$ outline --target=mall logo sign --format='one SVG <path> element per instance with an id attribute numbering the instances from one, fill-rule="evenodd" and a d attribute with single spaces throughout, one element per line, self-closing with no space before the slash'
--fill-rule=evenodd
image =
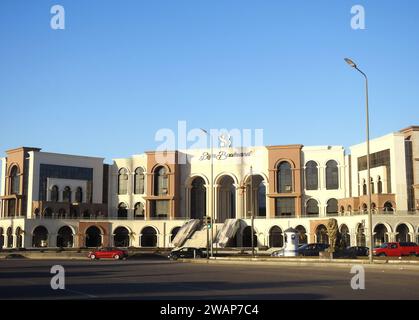
<path id="1" fill-rule="evenodd" d="M 196 128 L 188 130 L 186 121 L 178 121 L 177 127 L 177 131 L 167 128 L 163 128 L 158 130 L 155 135 L 155 142 L 162 142 L 157 146 L 155 155 L 157 163 L 173 163 L 173 151 L 179 150 L 178 161 L 179 164 L 186 164 L 191 162 L 192 156 L 186 154 L 188 150 L 197 149 L 207 149 L 208 151 L 204 152 L 200 158 L 200 160 L 210 159 L 210 153 L 211 147 L 216 148 L 221 148 L 226 150 L 218 150 L 214 157 L 219 160 L 234 159 L 238 159 L 238 162 L 242 162 L 244 158 L 251 156 L 253 152 L 247 149 L 256 146 L 263 146 L 263 129 L 223 129 L 213 129 L 207 130 Z M 237 150 L 242 147 L 244 150 Z"/>

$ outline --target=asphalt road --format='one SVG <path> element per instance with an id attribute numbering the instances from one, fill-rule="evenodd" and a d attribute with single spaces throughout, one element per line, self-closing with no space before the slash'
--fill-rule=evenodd
<path id="1" fill-rule="evenodd" d="M 279 266 L 226 265 L 190 264 L 157 259 L 144 259 L 146 260 L 102 261 L 0 260 L 0 299 L 167 299 L 171 300 L 196 299 L 231 299 L 238 300 L 255 299 L 259 300 L 298 299 L 419 299 L 419 273 L 414 271 L 366 269 L 366 290 L 352 290 L 349 282 L 353 276 L 348 269 L 336 268 L 322 268 Z M 51 277 L 50 270 L 53 265 L 62 265 L 65 269 L 65 290 L 53 290 L 50 285 Z"/>

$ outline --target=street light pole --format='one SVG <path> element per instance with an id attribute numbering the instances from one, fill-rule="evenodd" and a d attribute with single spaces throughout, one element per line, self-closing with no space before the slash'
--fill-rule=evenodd
<path id="1" fill-rule="evenodd" d="M 213 152 L 213 142 L 212 135 L 206 130 L 201 128 L 200 130 L 206 134 L 209 137 L 210 141 L 210 158 L 211 172 L 210 177 L 211 181 L 210 185 L 211 191 L 210 193 L 211 197 L 210 201 L 211 205 L 211 216 L 210 214 L 211 220 L 211 226 L 210 253 L 212 259 L 214 256 L 213 252 L 214 228 L 214 176 L 213 178 L 214 173 Z"/>
<path id="2" fill-rule="evenodd" d="M 362 74 L 365 79 L 366 101 L 366 121 L 367 153 L 367 182 L 368 204 L 368 213 L 369 235 L 370 240 L 369 261 L 371 263 L 373 263 L 373 251 L 374 247 L 372 217 L 372 212 L 371 207 L 372 203 L 371 184 L 370 159 L 370 141 L 369 118 L 369 97 L 368 78 L 366 74 L 361 70 L 357 66 L 351 59 L 345 58 L 346 63 L 356 70 Z"/>

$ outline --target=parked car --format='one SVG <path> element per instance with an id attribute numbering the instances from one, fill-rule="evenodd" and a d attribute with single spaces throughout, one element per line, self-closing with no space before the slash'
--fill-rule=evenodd
<path id="1" fill-rule="evenodd" d="M 372 253 L 376 256 L 400 257 L 403 256 L 419 256 L 419 247 L 416 243 L 410 242 L 390 242 L 382 244 L 379 248 L 375 248 Z"/>
<path id="2" fill-rule="evenodd" d="M 271 254 L 271 257 L 283 257 L 284 255 L 284 249 L 280 249 L 275 251 L 274 250 Z"/>
<path id="3" fill-rule="evenodd" d="M 202 249 L 196 248 L 185 247 L 183 248 L 178 249 L 171 251 L 171 252 L 168 257 L 171 261 L 172 260 L 191 258 L 202 258 L 206 257 L 206 253 Z"/>
<path id="4" fill-rule="evenodd" d="M 128 252 L 125 250 L 120 249 L 116 248 L 103 248 L 89 252 L 88 257 L 93 260 L 106 258 L 118 260 L 121 259 L 126 259 L 128 256 Z"/>
<path id="5" fill-rule="evenodd" d="M 358 246 L 352 246 L 354 247 L 349 247 L 342 249 L 336 249 L 335 254 L 334 252 L 334 257 L 339 258 L 354 258 L 358 257 L 367 256 L 369 255 L 369 249 L 368 247 Z"/>
<path id="6" fill-rule="evenodd" d="M 298 255 L 301 256 L 319 256 L 319 253 L 324 251 L 329 248 L 329 244 L 315 243 L 311 244 L 305 244 L 298 248 Z"/>

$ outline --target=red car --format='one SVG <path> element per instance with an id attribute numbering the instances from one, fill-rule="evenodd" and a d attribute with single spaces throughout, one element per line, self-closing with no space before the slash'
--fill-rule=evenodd
<path id="1" fill-rule="evenodd" d="M 403 256 L 419 256 L 419 247 L 416 243 L 410 242 L 393 242 L 389 243 L 384 243 L 381 247 L 373 249 L 373 254 L 376 256 L 400 257 Z"/>
<path id="2" fill-rule="evenodd" d="M 93 260 L 98 259 L 106 258 L 118 260 L 121 259 L 126 259 L 129 253 L 125 250 L 123 250 L 115 248 L 103 248 L 98 250 L 92 251 L 88 254 L 88 257 Z"/>

